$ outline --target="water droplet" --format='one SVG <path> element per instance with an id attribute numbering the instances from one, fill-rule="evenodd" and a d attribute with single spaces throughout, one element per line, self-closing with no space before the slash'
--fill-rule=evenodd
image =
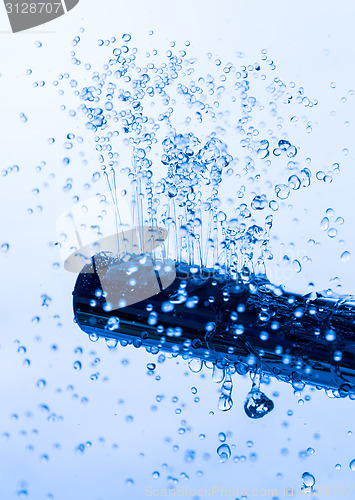
<path id="1" fill-rule="evenodd" d="M 46 381 L 43 379 L 41 379 L 37 381 L 37 387 L 40 389 L 44 389 L 46 385 Z"/>
<path id="2" fill-rule="evenodd" d="M 301 182 L 297 175 L 293 175 L 289 177 L 288 182 L 288 187 L 293 190 L 297 190 L 300 188 L 301 184 Z"/>
<path id="3" fill-rule="evenodd" d="M 108 320 L 106 324 L 106 328 L 111 331 L 113 331 L 118 330 L 120 325 L 120 321 L 118 317 L 112 316 L 108 319 Z"/>
<path id="4" fill-rule="evenodd" d="M 192 372 L 197 373 L 201 371 L 203 364 L 203 360 L 198 358 L 192 358 L 194 359 L 190 359 L 188 363 L 189 368 Z"/>
<path id="5" fill-rule="evenodd" d="M 149 314 L 148 319 L 148 324 L 152 326 L 156 324 L 158 320 L 158 316 L 156 312 L 153 311 Z"/>
<path id="6" fill-rule="evenodd" d="M 300 273 L 302 271 L 302 267 L 299 261 L 295 259 L 293 262 L 293 269 L 296 273 Z"/>
<path id="7" fill-rule="evenodd" d="M 324 217 L 321 222 L 320 225 L 321 230 L 324 231 L 328 230 L 329 226 L 329 221 L 328 217 Z"/>
<path id="8" fill-rule="evenodd" d="M 217 449 L 217 453 L 219 456 L 221 460 L 221 462 L 225 462 L 229 459 L 231 455 L 231 451 L 229 445 L 225 443 L 223 444 L 221 444 Z"/>
<path id="9" fill-rule="evenodd" d="M 302 479 L 304 486 L 308 488 L 312 488 L 313 487 L 315 483 L 315 479 L 313 475 L 308 472 L 304 472 L 302 475 Z"/>
<path id="10" fill-rule="evenodd" d="M 289 187 L 284 184 L 277 184 L 275 187 L 275 192 L 278 198 L 282 199 L 283 200 L 288 198 L 289 197 L 290 191 Z"/>
<path id="11" fill-rule="evenodd" d="M 351 259 L 351 255 L 349 251 L 345 251 L 341 254 L 341 258 L 342 262 L 347 262 Z"/>
<path id="12" fill-rule="evenodd" d="M 166 301 L 162 303 L 161 307 L 162 311 L 166 313 L 169 312 L 173 311 L 175 306 L 174 305 L 173 303 L 169 301 Z"/>
<path id="13" fill-rule="evenodd" d="M 255 419 L 264 417 L 264 416 L 274 409 L 274 404 L 272 400 L 271 400 L 263 393 L 258 389 L 252 389 L 249 393 L 245 402 L 244 407 L 245 413 L 251 418 Z"/>
<path id="14" fill-rule="evenodd" d="M 355 472 L 355 459 L 353 459 L 349 464 L 350 469 Z"/>

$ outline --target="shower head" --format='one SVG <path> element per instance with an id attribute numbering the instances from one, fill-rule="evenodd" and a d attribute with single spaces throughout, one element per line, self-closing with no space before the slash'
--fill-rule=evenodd
<path id="1" fill-rule="evenodd" d="M 84 332 L 119 341 L 123 345 L 132 344 L 136 347 L 142 346 L 153 354 L 163 351 L 182 356 L 186 359 L 194 358 L 215 364 L 219 367 L 229 367 L 240 374 L 256 371 L 273 376 L 279 380 L 291 383 L 295 389 L 302 390 L 306 384 L 332 391 L 335 396 L 355 398 L 355 303 L 349 300 L 315 294 L 305 295 L 287 293 L 264 279 L 255 279 L 249 283 L 238 280 L 220 270 L 201 268 L 180 262 L 174 262 L 176 276 L 174 281 L 165 288 L 152 289 L 150 297 L 128 305 L 124 301 L 127 285 L 131 293 L 145 287 L 139 255 L 122 268 L 117 260 L 104 254 L 92 257 L 92 262 L 83 268 L 77 279 L 73 293 L 73 301 L 75 321 Z M 119 306 L 114 304 L 108 302 L 108 295 L 112 296 L 112 288 L 121 292 L 122 299 Z M 138 277 L 133 287 L 128 284 L 127 268 L 133 262 L 130 274 Z M 107 295 L 102 285 L 104 276 L 106 287 L 111 288 Z M 164 262 L 160 262 L 159 270 L 164 270 Z"/>

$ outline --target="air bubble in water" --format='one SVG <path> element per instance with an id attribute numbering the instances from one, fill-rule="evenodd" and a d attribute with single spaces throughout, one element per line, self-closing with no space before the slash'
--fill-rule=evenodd
<path id="1" fill-rule="evenodd" d="M 350 469 L 355 472 L 355 459 L 353 459 L 349 464 Z"/>

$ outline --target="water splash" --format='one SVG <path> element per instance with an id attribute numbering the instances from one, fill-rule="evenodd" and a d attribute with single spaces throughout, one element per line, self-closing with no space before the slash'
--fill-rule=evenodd
<path id="1" fill-rule="evenodd" d="M 334 163 L 329 171 L 312 172 L 311 161 L 291 139 L 292 128 L 287 126 L 285 116 L 292 125 L 298 122 L 298 114 L 291 114 L 297 107 L 310 109 L 318 105 L 317 100 L 306 96 L 303 87 L 284 83 L 280 77 L 266 74 L 276 69 L 263 49 L 258 63 L 246 66 L 219 62 L 220 74 L 197 74 L 196 61 L 187 51 L 167 50 L 165 62 L 159 63 L 152 57 L 149 63 L 138 64 L 139 52 L 128 33 L 122 36 L 123 43 L 99 41 L 98 46 L 111 50 L 103 69 L 97 70 L 86 64 L 90 82 L 82 86 L 79 80 L 60 79 L 61 85 L 69 84 L 80 104 L 72 116 L 84 117 L 87 130 L 92 132 L 101 172 L 116 208 L 116 231 L 123 225 L 117 198 L 117 190 L 123 188 L 130 201 L 135 225 L 165 226 L 169 234 L 168 242 L 162 246 L 162 256 L 194 266 L 222 271 L 238 282 L 248 286 L 252 293 L 256 293 L 260 282 L 267 283 L 266 265 L 273 257 L 270 241 L 275 212 L 283 209 L 285 201 L 310 186 L 312 179 L 329 183 L 339 172 L 339 163 Z M 245 412 L 252 418 L 260 418 L 273 410 L 273 402 L 253 385 L 245 403 Z M 218 406 L 224 412 L 232 407 L 232 372 L 214 365 L 213 378 L 222 385 Z M 173 310 L 175 304 L 185 303 L 187 308 L 195 308 L 195 297 L 187 297 L 183 288 L 163 306 L 166 311 Z M 257 356 L 250 354 L 247 366 L 240 364 L 235 370 L 244 375 L 257 364 Z M 330 212 L 321 222 L 321 228 L 331 238 L 337 237 L 337 230 L 329 225 Z M 188 364 L 192 372 L 199 372 L 203 365 L 201 360 L 191 359 Z M 301 261 L 289 259 L 292 272 L 302 273 Z M 305 384 L 295 373 L 291 381 L 295 389 L 302 390 Z M 267 95 L 264 101 L 258 97 L 256 82 L 261 82 Z M 260 318 L 265 324 L 273 319 L 270 310 L 264 310 Z M 107 330 L 119 329 L 119 317 L 115 324 L 111 318 Z M 260 116 L 271 126 L 267 139 Z M 243 335 L 243 326 L 236 323 L 233 335 Z M 80 66 L 80 55 L 72 51 L 74 66 Z M 312 133 L 312 122 L 308 120 L 304 129 L 305 134 Z M 350 258 L 349 251 L 344 251 L 340 259 L 346 263 Z M 330 329 L 325 335 L 330 343 L 336 338 Z M 148 325 L 157 323 L 153 310 L 149 317 Z M 303 310 L 294 312 L 295 321 L 303 315 Z M 286 353 L 282 359 L 285 365 L 292 361 Z M 206 325 L 207 332 L 214 332 L 214 324 Z M 64 148 L 70 150 L 73 143 L 65 141 Z M 264 332 L 259 339 L 268 341 L 268 333 Z M 275 168 L 281 168 L 280 177 L 274 174 Z M 277 322 L 272 322 L 272 330 L 278 330 Z M 230 314 L 237 319 L 240 310 Z M 100 178 L 100 172 L 93 172 L 93 177 Z M 96 334 L 91 334 L 91 340 L 97 340 Z M 276 295 L 278 290 L 269 283 Z M 198 136 L 190 130 L 198 130 Z"/>

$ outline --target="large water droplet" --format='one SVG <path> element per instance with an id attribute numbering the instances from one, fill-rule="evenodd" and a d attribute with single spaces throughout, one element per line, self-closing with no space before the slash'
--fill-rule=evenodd
<path id="1" fill-rule="evenodd" d="M 245 402 L 244 407 L 245 412 L 248 417 L 255 419 L 261 418 L 273 410 L 274 406 L 273 401 L 268 398 L 265 394 L 258 389 L 252 389 L 249 393 Z"/>

